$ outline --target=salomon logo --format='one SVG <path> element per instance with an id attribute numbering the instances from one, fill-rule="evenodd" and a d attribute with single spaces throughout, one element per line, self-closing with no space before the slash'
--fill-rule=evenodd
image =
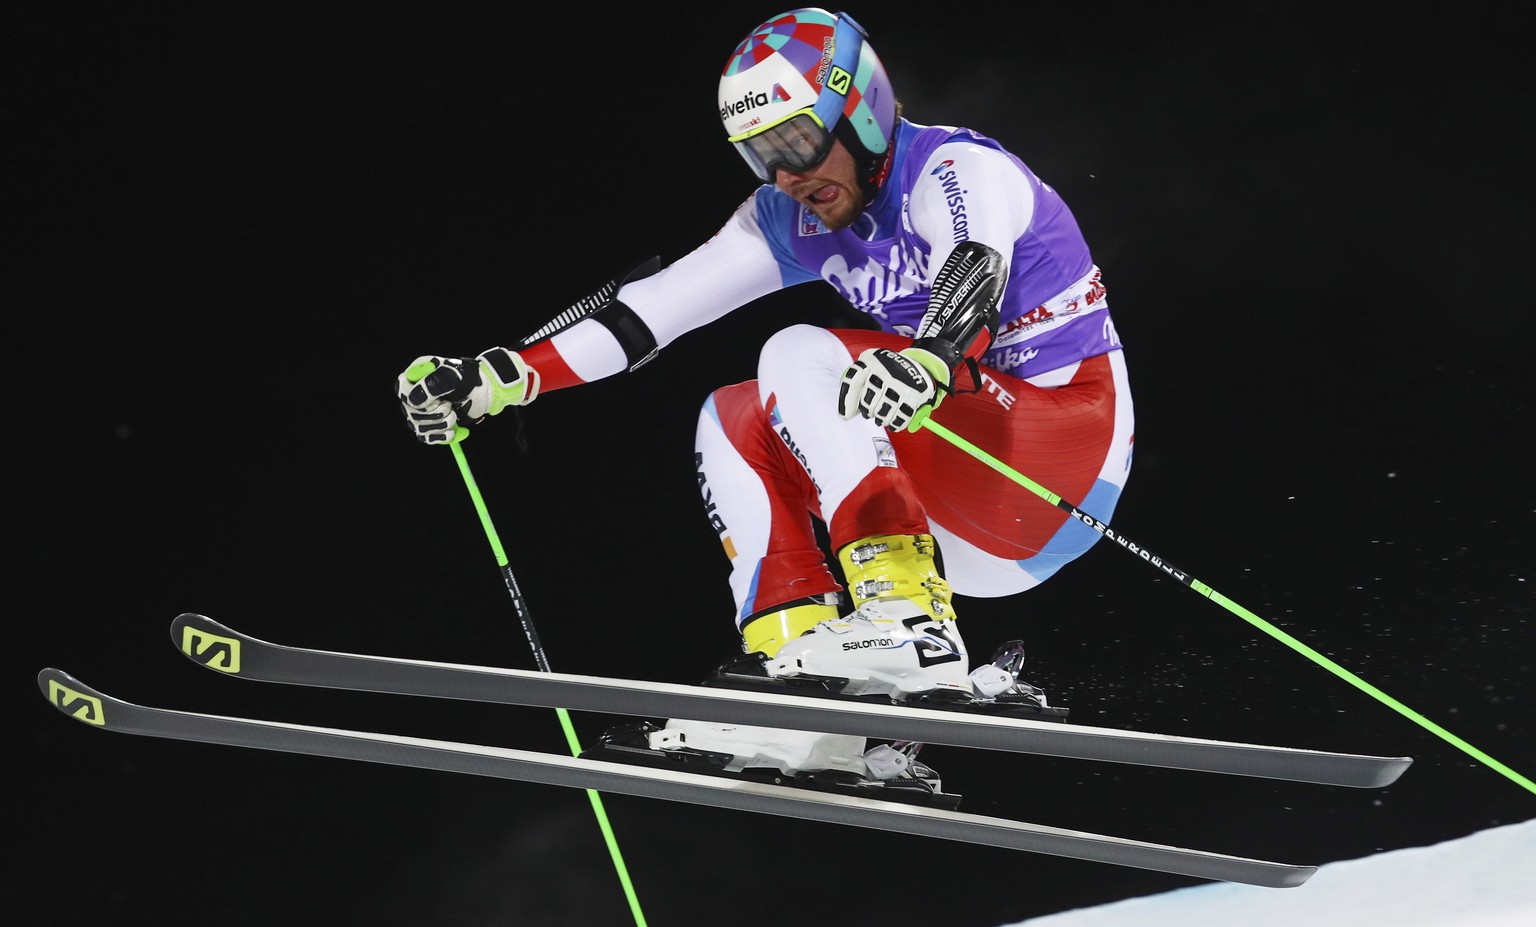
<path id="1" fill-rule="evenodd" d="M 841 68 L 834 67 L 825 85 L 829 89 L 842 96 L 847 96 L 851 88 L 852 82 L 852 75 Z"/>
<path id="2" fill-rule="evenodd" d="M 918 659 L 919 666 L 926 667 L 961 661 L 960 647 L 950 635 L 942 622 L 929 622 L 925 615 L 904 620 L 903 625 L 916 634 L 919 626 L 923 625 L 927 636 L 914 640 L 914 646 Z"/>
<path id="3" fill-rule="evenodd" d="M 869 639 L 858 641 L 843 642 L 842 647 L 845 651 L 850 651 L 880 647 L 887 648 L 895 646 L 894 640 L 890 638 L 882 638 L 880 639 Z"/>

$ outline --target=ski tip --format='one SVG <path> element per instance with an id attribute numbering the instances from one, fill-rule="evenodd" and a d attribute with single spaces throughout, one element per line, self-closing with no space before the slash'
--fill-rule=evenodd
<path id="1" fill-rule="evenodd" d="M 1289 888 L 1298 887 L 1306 883 L 1319 869 L 1315 866 L 1292 866 L 1280 872 L 1274 881 L 1267 883 L 1267 887 L 1282 888 Z"/>
<path id="2" fill-rule="evenodd" d="M 38 673 L 38 683 L 43 696 L 58 710 L 77 720 L 97 726 L 105 725 L 104 703 L 109 700 L 104 694 L 82 683 L 66 672 L 53 668 L 46 668 Z"/>
<path id="3" fill-rule="evenodd" d="M 179 641 L 187 628 L 226 635 L 233 634 L 232 630 L 218 622 L 202 614 L 193 612 L 183 612 L 176 617 L 171 624 L 172 638 Z"/>
<path id="4" fill-rule="evenodd" d="M 49 692 L 50 686 L 55 683 L 65 684 L 83 688 L 83 684 L 66 672 L 56 668 L 48 667 L 41 670 L 38 674 L 37 679 L 40 688 L 45 695 Z"/>
<path id="5" fill-rule="evenodd" d="M 1384 787 L 1395 783 L 1411 765 L 1414 761 L 1413 757 L 1404 756 L 1385 758 L 1380 765 L 1376 779 L 1366 787 Z"/>
<path id="6" fill-rule="evenodd" d="M 241 654 L 241 635 L 220 623 L 201 614 L 186 612 L 174 618 L 170 630 L 173 645 L 193 662 L 210 669 L 233 675 L 240 674 Z"/>

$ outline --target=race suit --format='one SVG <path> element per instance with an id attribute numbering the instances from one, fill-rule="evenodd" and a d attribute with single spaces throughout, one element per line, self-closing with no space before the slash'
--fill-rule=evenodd
<path id="1" fill-rule="evenodd" d="M 1031 588 L 1086 551 L 1101 535 L 929 430 L 890 432 L 861 417 L 844 422 L 836 409 L 840 377 L 865 348 L 909 346 L 928 305 L 932 277 L 960 241 L 983 243 L 1003 255 L 1008 270 L 995 336 L 970 345 L 977 369 L 962 362 L 932 419 L 1103 522 L 1111 518 L 1130 469 L 1134 413 L 1121 346 L 1111 320 L 1104 285 L 1075 219 L 1059 195 L 996 141 L 968 129 L 914 124 L 902 119 L 887 176 L 875 199 L 848 229 L 829 231 L 811 211 L 771 185 L 760 186 L 708 242 L 651 276 L 625 283 L 615 296 L 644 323 L 660 347 L 768 293 L 822 280 L 879 327 L 843 330 L 793 324 L 764 343 L 755 379 L 716 390 L 704 403 L 697 430 L 696 463 L 707 514 L 729 558 L 738 624 L 790 601 L 841 590 L 816 539 L 814 518 L 825 525 L 833 550 L 874 534 L 933 534 L 946 576 L 956 594 L 995 598 Z M 587 318 L 523 350 L 547 392 L 607 377 L 630 368 L 626 351 L 607 327 Z"/>

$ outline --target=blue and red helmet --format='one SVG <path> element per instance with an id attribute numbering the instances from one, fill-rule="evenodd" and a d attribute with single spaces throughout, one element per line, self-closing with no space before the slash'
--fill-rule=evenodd
<path id="1" fill-rule="evenodd" d="M 845 13 L 834 14 L 819 8 L 801 8 L 780 14 L 759 25 L 739 44 L 725 65 L 719 87 L 720 114 L 730 140 L 759 178 L 772 184 L 776 170 L 808 171 L 826 157 L 835 138 L 841 140 L 855 158 L 864 195 L 872 199 L 887 171 L 896 123 L 896 100 L 885 70 L 861 26 Z"/>

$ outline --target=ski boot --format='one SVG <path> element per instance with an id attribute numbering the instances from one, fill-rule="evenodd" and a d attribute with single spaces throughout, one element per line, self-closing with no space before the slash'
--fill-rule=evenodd
<path id="1" fill-rule="evenodd" d="M 964 645 L 953 624 L 948 587 L 934 567 L 932 536 L 887 536 L 870 537 L 845 548 L 840 556 L 857 609 L 840 618 L 835 597 L 806 598 L 752 618 L 742 627 L 745 654 L 721 666 L 706 685 L 898 702 L 940 690 L 963 699 L 972 699 Z M 864 737 L 673 719 L 660 726 L 647 723 L 611 730 L 600 740 L 600 748 L 615 759 L 666 765 L 891 800 L 954 808 L 960 796 L 942 792 L 939 774 L 916 758 L 922 744 L 900 741 L 868 747 Z"/>
<path id="2" fill-rule="evenodd" d="M 949 586 L 937 570 L 933 537 L 888 535 L 866 538 L 841 549 L 839 556 L 857 610 L 844 618 L 833 617 L 807 624 L 815 613 L 806 608 L 785 610 L 775 629 L 777 650 L 751 646 L 756 622 L 746 625 L 747 653 L 721 666 L 707 685 L 821 696 L 889 701 L 917 707 L 1062 721 L 1069 711 L 1049 705 L 1042 690 L 1018 678 L 1025 657 L 1021 641 L 1009 641 L 998 650 L 992 663 L 968 672 L 967 650 L 956 623 Z"/>
<path id="3" fill-rule="evenodd" d="M 935 546 L 931 536 L 882 535 L 866 538 L 845 547 L 838 553 L 856 610 L 845 618 L 830 614 L 779 644 L 776 650 L 751 646 L 753 625 L 744 628 L 749 653 L 721 667 L 709 684 L 745 688 L 901 702 L 938 693 L 957 699 L 972 698 L 965 646 L 955 623 L 948 584 L 939 576 L 933 557 Z"/>

